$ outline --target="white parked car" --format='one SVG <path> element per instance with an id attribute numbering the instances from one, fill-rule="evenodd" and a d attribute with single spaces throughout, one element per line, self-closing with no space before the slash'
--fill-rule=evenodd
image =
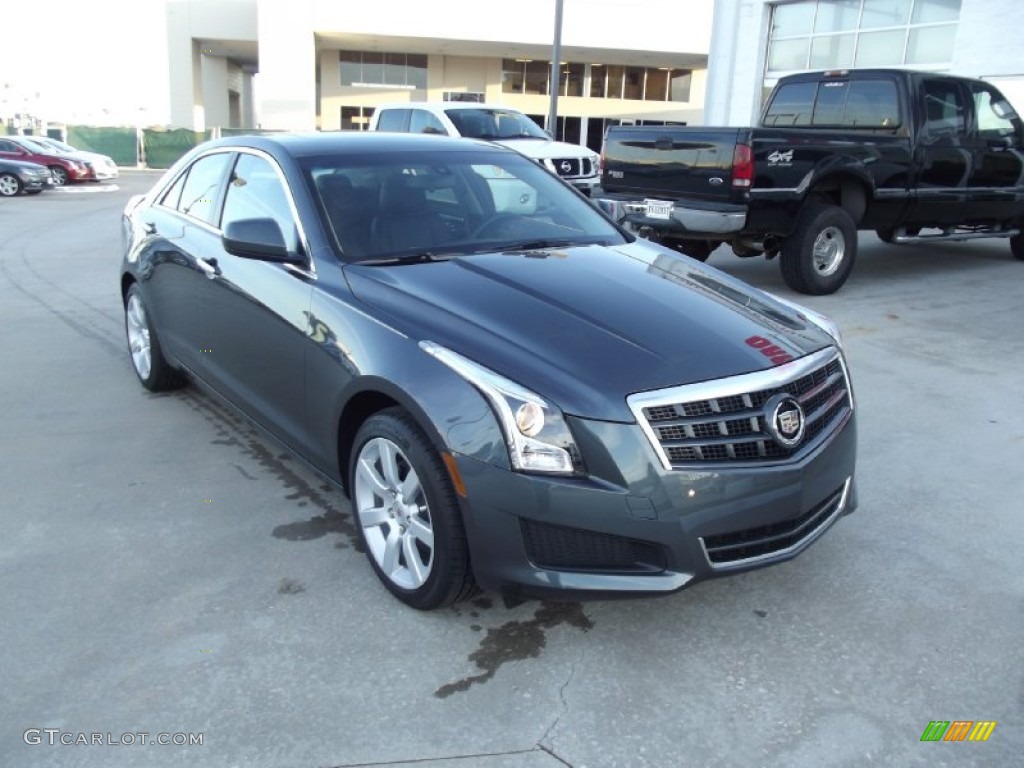
<path id="1" fill-rule="evenodd" d="M 587 147 L 555 140 L 523 112 L 509 107 L 467 102 L 412 103 L 404 102 L 377 106 L 371 121 L 370 130 L 411 133 L 425 133 L 483 139 L 503 144 L 540 163 L 588 195 L 599 180 L 599 156 Z"/>
<path id="2" fill-rule="evenodd" d="M 103 180 L 116 178 L 120 175 L 116 164 L 111 157 L 102 154 L 80 150 L 62 141 L 43 136 L 32 136 L 26 138 L 54 152 L 66 155 L 85 161 L 93 170 L 95 180 Z"/>

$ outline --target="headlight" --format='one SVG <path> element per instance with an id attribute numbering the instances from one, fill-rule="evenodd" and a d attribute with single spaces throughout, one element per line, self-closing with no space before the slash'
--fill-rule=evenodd
<path id="1" fill-rule="evenodd" d="M 845 353 L 845 349 L 840 330 L 838 324 L 828 316 L 804 306 L 775 295 L 771 294 L 772 298 L 796 312 L 802 318 L 826 333 L 834 339 L 838 347 Z"/>
<path id="2" fill-rule="evenodd" d="M 582 469 L 577 447 L 560 411 L 548 404 L 537 394 L 451 350 L 429 341 L 420 341 L 419 347 L 449 367 L 478 389 L 490 402 L 499 419 L 513 468 L 525 472 L 568 475 Z"/>

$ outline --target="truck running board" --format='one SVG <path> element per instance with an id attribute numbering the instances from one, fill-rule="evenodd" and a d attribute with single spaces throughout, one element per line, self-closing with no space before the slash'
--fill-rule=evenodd
<path id="1" fill-rule="evenodd" d="M 893 238 L 893 242 L 903 244 L 936 241 L 962 241 L 980 239 L 1003 238 L 1019 235 L 1020 230 L 1016 228 L 1003 229 L 979 231 L 952 231 L 931 235 L 916 235 L 896 234 Z"/>

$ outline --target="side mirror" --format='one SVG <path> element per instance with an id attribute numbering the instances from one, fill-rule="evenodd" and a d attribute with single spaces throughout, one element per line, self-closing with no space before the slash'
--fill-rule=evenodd
<path id="1" fill-rule="evenodd" d="M 294 263 L 299 260 L 287 247 L 281 228 L 275 220 L 270 218 L 240 220 L 231 222 L 225 228 L 222 240 L 225 250 L 230 254 L 244 258 Z"/>

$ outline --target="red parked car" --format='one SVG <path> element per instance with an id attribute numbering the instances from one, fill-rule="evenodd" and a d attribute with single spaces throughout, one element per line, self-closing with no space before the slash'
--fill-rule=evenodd
<path id="1" fill-rule="evenodd" d="M 63 185 L 72 181 L 84 181 L 94 178 L 94 170 L 88 162 L 54 152 L 47 152 L 37 145 L 19 136 L 0 136 L 0 158 L 17 161 L 38 163 L 50 169 L 55 185 Z"/>

